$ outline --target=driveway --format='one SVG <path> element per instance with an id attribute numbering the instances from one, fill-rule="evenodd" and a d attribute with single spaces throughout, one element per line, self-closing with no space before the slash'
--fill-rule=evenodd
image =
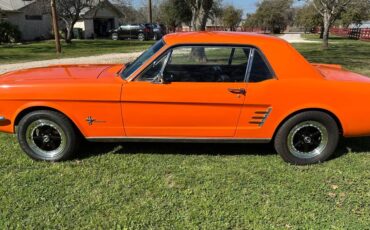
<path id="1" fill-rule="evenodd" d="M 29 68 L 42 67 L 51 65 L 68 64 L 92 64 L 90 63 L 96 64 L 119 63 L 119 64 L 128 62 L 133 60 L 141 54 L 141 52 L 134 52 L 136 53 L 114 54 L 110 54 L 95 56 L 84 57 L 74 58 L 56 59 L 40 61 L 27 62 L 23 63 L 8 64 L 4 64 L 0 65 L 0 74 L 7 72 L 16 70 Z"/>
<path id="2" fill-rule="evenodd" d="M 287 33 L 281 36 L 279 36 L 279 38 L 283 39 L 290 43 L 316 43 L 319 41 L 313 41 L 307 40 L 301 37 L 302 33 Z"/>

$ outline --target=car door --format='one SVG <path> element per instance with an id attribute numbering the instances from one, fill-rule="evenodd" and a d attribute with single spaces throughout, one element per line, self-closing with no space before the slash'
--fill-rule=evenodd
<path id="1" fill-rule="evenodd" d="M 132 25 L 130 31 L 130 38 L 133 39 L 137 39 L 139 31 L 141 26 L 136 24 L 134 25 Z"/>
<path id="2" fill-rule="evenodd" d="M 285 93 L 286 88 L 281 88 L 281 85 L 276 78 L 275 74 L 268 61 L 261 51 L 257 49 L 252 49 L 250 67 L 248 70 L 247 79 L 248 84 L 246 89 L 247 95 L 241 114 L 237 130 L 236 137 L 244 137 L 263 138 L 270 137 L 275 132 L 276 124 L 279 118 L 278 114 L 281 114 L 281 109 L 285 107 L 280 105 L 290 103 L 287 101 L 280 100 L 280 96 Z"/>
<path id="3" fill-rule="evenodd" d="M 246 84 L 245 79 L 250 49 L 246 48 L 224 47 L 200 47 L 182 46 L 169 51 L 160 57 L 150 65 L 134 80 L 124 84 L 122 94 L 122 104 L 123 118 L 126 135 L 132 137 L 182 137 L 186 138 L 229 137 L 234 137 L 241 110 L 245 99 L 245 92 Z M 232 60 L 236 49 L 242 49 L 243 61 L 233 65 Z M 164 78 L 165 82 L 157 81 Z"/>
<path id="4" fill-rule="evenodd" d="M 129 26 L 127 25 L 123 25 L 120 27 L 119 34 L 119 35 L 121 39 L 125 39 L 129 37 L 128 36 Z"/>

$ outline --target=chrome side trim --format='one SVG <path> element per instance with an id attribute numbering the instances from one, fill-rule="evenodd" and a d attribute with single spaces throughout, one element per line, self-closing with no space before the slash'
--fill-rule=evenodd
<path id="1" fill-rule="evenodd" d="M 261 122 L 259 126 L 262 127 L 265 123 L 267 119 L 271 113 L 272 112 L 272 108 L 270 107 L 269 107 L 265 115 L 265 116 Z"/>
<path id="2" fill-rule="evenodd" d="M 5 121 L 7 119 L 5 117 L 1 116 L 0 117 L 0 121 Z"/>
<path id="3" fill-rule="evenodd" d="M 272 111 L 272 107 L 270 107 L 265 111 L 256 111 L 254 115 L 252 117 L 251 122 L 250 120 L 249 124 L 258 125 L 260 127 L 262 127 L 263 126 L 270 115 Z"/>
<path id="4" fill-rule="evenodd" d="M 147 142 L 164 142 L 169 143 L 167 142 L 176 143 L 268 143 L 272 140 L 269 138 L 182 138 L 162 137 L 87 137 L 86 139 L 91 142 Z"/>

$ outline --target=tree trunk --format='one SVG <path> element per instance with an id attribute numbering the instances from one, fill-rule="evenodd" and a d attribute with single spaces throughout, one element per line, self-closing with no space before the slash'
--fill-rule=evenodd
<path id="1" fill-rule="evenodd" d="M 67 26 L 66 29 L 66 33 L 65 40 L 67 44 L 68 44 L 72 43 L 73 33 L 73 27 L 71 26 Z"/>
<path id="2" fill-rule="evenodd" d="M 320 27 L 320 39 L 323 39 L 324 30 L 324 26 L 322 24 Z"/>
<path id="3" fill-rule="evenodd" d="M 198 63 L 206 63 L 207 61 L 207 59 L 204 47 L 193 47 L 191 51 L 190 58 Z"/>
<path id="4" fill-rule="evenodd" d="M 208 14 L 210 13 L 203 10 L 205 9 L 195 9 L 193 10 L 192 23 L 193 31 L 206 31 L 206 25 L 208 18 Z M 203 47 L 193 47 L 191 51 L 190 58 L 200 63 L 206 63 L 207 61 L 205 50 Z"/>
<path id="5" fill-rule="evenodd" d="M 197 22 L 198 14 L 198 10 L 193 10 L 192 13 L 192 19 L 191 23 L 192 29 L 190 30 L 194 31 L 198 31 L 198 26 Z"/>
<path id="6" fill-rule="evenodd" d="M 323 35 L 323 47 L 324 49 L 328 49 L 329 45 L 329 38 L 330 22 L 330 16 L 325 14 L 324 16 Z"/>
<path id="7" fill-rule="evenodd" d="M 72 42 L 73 36 L 73 32 L 74 26 L 77 21 L 78 20 L 74 20 L 74 21 L 66 23 L 66 33 L 65 40 L 67 44 L 73 43 Z"/>

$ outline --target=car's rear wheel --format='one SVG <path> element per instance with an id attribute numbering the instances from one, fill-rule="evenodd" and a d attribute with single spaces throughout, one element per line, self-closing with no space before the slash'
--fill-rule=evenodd
<path id="1" fill-rule="evenodd" d="M 138 36 L 138 40 L 141 41 L 145 41 L 145 37 L 144 33 L 139 33 Z"/>
<path id="2" fill-rule="evenodd" d="M 153 40 L 155 41 L 159 40 L 159 35 L 156 33 L 154 33 Z"/>
<path id="3" fill-rule="evenodd" d="M 338 144 L 339 136 L 339 129 L 337 123 L 329 114 L 318 111 L 310 111 L 295 115 L 284 123 L 277 132 L 275 137 L 274 144 L 276 150 L 286 162 L 299 165 L 313 164 L 325 161 L 333 154 Z"/>
<path id="4" fill-rule="evenodd" d="M 43 111 L 38 111 L 32 112 L 23 117 L 19 123 L 17 136 L 21 147 L 31 158 L 36 160 L 49 161 L 62 161 L 67 159 L 73 155 L 77 148 L 79 137 L 71 121 L 62 114 L 54 111 L 41 110 Z"/>

